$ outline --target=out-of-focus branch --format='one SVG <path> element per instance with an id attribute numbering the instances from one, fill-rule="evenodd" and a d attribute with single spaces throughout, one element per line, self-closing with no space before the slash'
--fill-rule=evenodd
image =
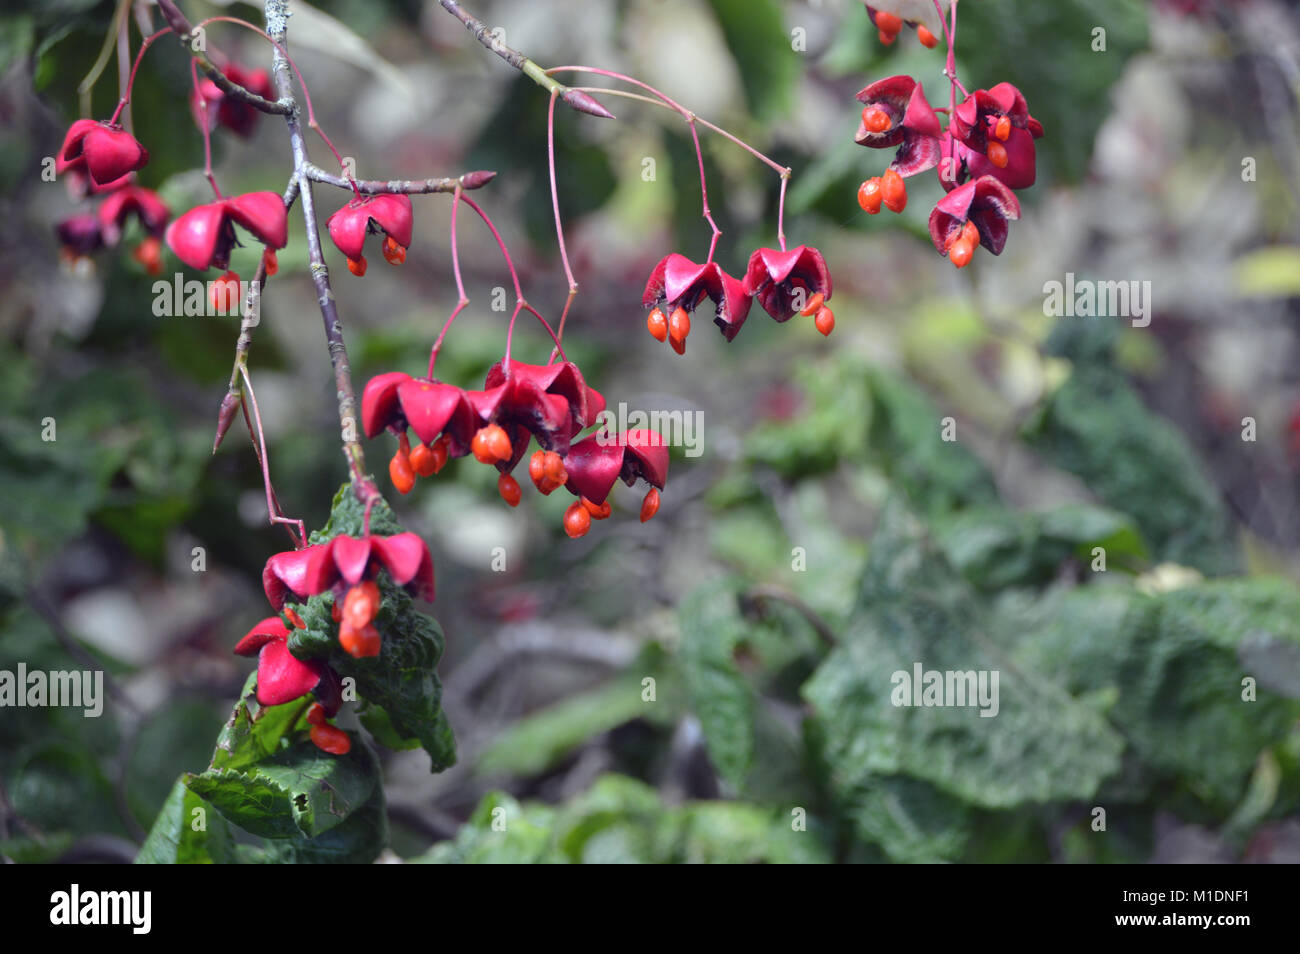
<path id="1" fill-rule="evenodd" d="M 495 37 L 489 27 L 469 13 L 455 0 L 440 0 L 441 6 L 463 23 L 479 43 L 549 92 L 557 96 L 573 109 L 602 118 L 616 118 L 608 110 L 586 92 L 570 88 L 548 75 L 546 70 L 519 51 L 508 46 Z"/>
<path id="2" fill-rule="evenodd" d="M 479 189 L 494 179 L 497 172 L 481 170 L 466 173 L 459 177 L 447 177 L 418 180 L 351 180 L 328 173 L 313 164 L 307 163 L 301 171 L 310 180 L 350 190 L 355 186 L 356 191 L 367 195 L 386 194 L 417 194 L 454 193 L 458 187 L 464 190 Z"/>

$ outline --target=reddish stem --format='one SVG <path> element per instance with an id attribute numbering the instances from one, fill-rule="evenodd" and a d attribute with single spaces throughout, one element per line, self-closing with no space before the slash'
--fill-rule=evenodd
<path id="1" fill-rule="evenodd" d="M 197 60 L 191 59 L 191 73 L 194 92 L 201 111 L 201 131 L 203 136 L 205 161 L 204 168 L 204 173 L 212 188 L 215 196 L 218 200 L 222 199 L 222 194 L 216 182 L 212 167 L 211 140 L 211 126 L 210 119 L 207 109 L 207 103 L 202 94 L 198 78 Z"/>
<path id="2" fill-rule="evenodd" d="M 458 291 L 458 300 L 456 305 L 440 332 L 432 348 L 427 373 L 427 379 L 433 380 L 436 361 L 444 339 L 452 324 L 459 314 L 469 303 L 465 290 L 459 262 L 457 227 L 457 211 L 462 195 L 458 186 L 454 194 L 450 222 L 450 236 L 453 273 Z"/>
<path id="3" fill-rule="evenodd" d="M 116 124 L 120 115 L 129 102 L 138 70 L 144 54 L 157 38 L 172 32 L 171 27 L 164 27 L 144 39 L 135 59 L 124 92 L 120 98 L 115 111 L 109 121 L 110 124 Z"/>
<path id="4" fill-rule="evenodd" d="M 289 529 L 289 533 L 296 549 L 306 545 L 305 522 L 284 516 L 273 488 L 269 472 L 269 461 L 260 414 L 250 376 L 246 368 L 241 366 L 240 370 L 248 399 L 252 406 L 252 415 L 250 420 L 247 404 L 244 405 L 245 418 L 250 430 L 250 435 L 253 439 L 255 453 L 262 471 L 269 517 L 272 524 L 285 524 Z M 298 538 L 294 539 L 292 529 L 293 525 L 298 527 Z"/>

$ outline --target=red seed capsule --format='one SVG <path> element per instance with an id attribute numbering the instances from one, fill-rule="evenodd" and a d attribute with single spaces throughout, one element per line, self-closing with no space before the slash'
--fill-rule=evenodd
<path id="1" fill-rule="evenodd" d="M 668 320 L 660 309 L 656 308 L 649 313 L 647 320 L 647 327 L 650 333 L 657 341 L 662 342 L 666 340 L 668 333 Z"/>
<path id="2" fill-rule="evenodd" d="M 917 36 L 919 40 L 925 47 L 933 49 L 937 44 L 937 39 L 934 34 L 930 31 L 922 24 L 917 26 Z"/>
<path id="3" fill-rule="evenodd" d="M 503 500 L 512 507 L 518 506 L 522 496 L 520 486 L 515 478 L 508 474 L 501 474 L 498 479 L 498 491 Z"/>
<path id="4" fill-rule="evenodd" d="M 815 326 L 817 330 L 825 336 L 829 336 L 835 327 L 835 321 L 833 311 L 828 307 L 823 306 L 817 313 L 815 320 Z"/>
<path id="5" fill-rule="evenodd" d="M 566 509 L 563 519 L 564 532 L 571 538 L 579 538 L 583 536 L 589 531 L 591 523 L 591 516 L 588 510 L 579 502 L 575 502 Z"/>
<path id="6" fill-rule="evenodd" d="M 364 276 L 367 269 L 367 262 L 363 255 L 355 259 L 349 258 L 347 261 L 348 267 L 352 274 L 358 277 Z"/>
<path id="7" fill-rule="evenodd" d="M 874 215 L 880 212 L 883 199 L 882 190 L 882 181 L 880 177 L 873 177 L 863 182 L 858 191 L 858 201 L 861 208 L 870 214 Z"/>
<path id="8" fill-rule="evenodd" d="M 908 197 L 904 178 L 895 170 L 891 168 L 886 170 L 881 179 L 881 193 L 883 204 L 893 212 L 900 213 L 905 209 Z"/>
<path id="9" fill-rule="evenodd" d="M 383 596 L 375 581 L 365 581 L 350 588 L 345 597 L 343 608 L 343 621 L 356 630 L 361 630 L 376 617 Z"/>
<path id="10" fill-rule="evenodd" d="M 813 295 L 807 302 L 803 309 L 800 310 L 800 315 L 805 316 L 810 316 L 816 314 L 822 306 L 824 301 L 824 295 L 819 292 Z"/>
<path id="11" fill-rule="evenodd" d="M 389 471 L 391 480 L 395 488 L 402 494 L 409 493 L 414 486 L 416 477 L 415 472 L 412 468 L 409 458 L 403 451 L 399 450 L 390 461 Z"/>
<path id="12" fill-rule="evenodd" d="M 404 263 L 406 259 L 407 249 L 399 244 L 390 236 L 386 235 L 383 243 L 382 250 L 385 259 L 392 265 L 399 265 Z"/>
<path id="13" fill-rule="evenodd" d="M 659 508 L 660 502 L 660 495 L 657 488 L 651 487 L 647 492 L 644 498 L 640 513 L 640 520 L 643 524 L 655 516 Z"/>
<path id="14" fill-rule="evenodd" d="M 326 724 L 312 725 L 310 735 L 311 741 L 320 749 L 333 755 L 345 755 L 351 750 L 350 735 L 334 726 Z"/>
<path id="15" fill-rule="evenodd" d="M 1009 161 L 1009 157 L 1006 148 L 999 142 L 995 140 L 988 143 L 987 154 L 989 161 L 996 167 L 1000 169 L 1006 168 Z"/>
<path id="16" fill-rule="evenodd" d="M 886 111 L 877 106 L 869 106 L 863 109 L 862 120 L 865 128 L 872 133 L 881 133 L 891 128 L 892 120 Z"/>

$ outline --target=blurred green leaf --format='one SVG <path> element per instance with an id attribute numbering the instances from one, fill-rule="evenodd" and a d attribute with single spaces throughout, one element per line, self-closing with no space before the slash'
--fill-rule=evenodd
<path id="1" fill-rule="evenodd" d="M 709 0 L 709 4 L 718 21 L 729 49 L 738 67 L 750 112 L 760 120 L 769 122 L 786 114 L 790 108 L 794 89 L 801 71 L 800 59 L 803 54 L 794 50 L 791 38 L 784 25 L 781 5 L 773 0 Z"/>

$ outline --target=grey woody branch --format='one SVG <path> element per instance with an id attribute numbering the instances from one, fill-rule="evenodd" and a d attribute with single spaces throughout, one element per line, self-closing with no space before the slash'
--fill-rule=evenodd
<path id="1" fill-rule="evenodd" d="M 357 191 L 367 195 L 390 194 L 419 194 L 452 193 L 458 188 L 465 192 L 480 188 L 494 179 L 497 172 L 481 170 L 466 173 L 459 177 L 432 178 L 420 180 L 352 180 L 331 174 L 310 163 L 303 167 L 303 174 L 310 180 L 350 190 L 355 185 Z"/>
<path id="2" fill-rule="evenodd" d="M 288 116 L 295 108 L 292 103 L 268 100 L 233 82 L 201 51 L 192 50 L 190 42 L 193 32 L 192 25 L 172 0 L 158 0 L 158 5 L 163 16 L 180 42 L 195 60 L 200 70 L 226 95 L 265 113 L 284 116 Z"/>
<path id="3" fill-rule="evenodd" d="M 557 96 L 573 109 L 602 118 L 616 118 L 605 107 L 587 93 L 570 88 L 549 76 L 543 68 L 519 51 L 508 46 L 493 35 L 493 31 L 485 24 L 466 11 L 456 0 L 440 0 L 441 6 L 463 23 L 479 43 L 549 92 Z"/>

